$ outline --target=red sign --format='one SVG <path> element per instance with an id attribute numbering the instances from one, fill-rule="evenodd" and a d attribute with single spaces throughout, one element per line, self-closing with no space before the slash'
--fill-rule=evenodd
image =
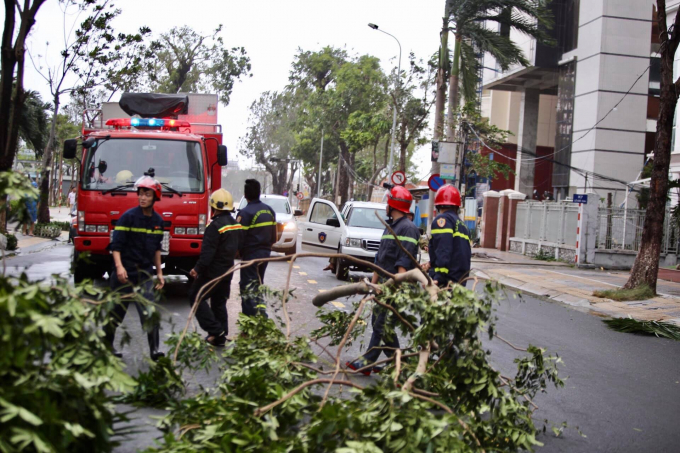
<path id="1" fill-rule="evenodd" d="M 396 171 L 392 174 L 391 179 L 392 183 L 396 185 L 404 185 L 406 181 L 406 176 L 404 172 L 402 171 Z"/>

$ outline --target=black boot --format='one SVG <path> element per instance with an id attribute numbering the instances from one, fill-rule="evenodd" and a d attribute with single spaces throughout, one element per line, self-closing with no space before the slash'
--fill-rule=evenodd
<path id="1" fill-rule="evenodd" d="M 151 331 L 147 333 L 150 351 L 150 357 L 153 361 L 157 361 L 160 358 L 165 356 L 163 352 L 159 351 L 159 345 L 160 341 L 159 328 L 158 326 L 154 326 Z"/>

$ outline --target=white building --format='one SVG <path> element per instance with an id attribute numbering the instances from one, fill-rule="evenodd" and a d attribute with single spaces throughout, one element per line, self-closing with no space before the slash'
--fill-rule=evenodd
<path id="1" fill-rule="evenodd" d="M 659 87 L 658 28 L 654 22 L 656 1 L 651 0 L 554 0 L 555 27 L 552 32 L 559 45 L 548 48 L 523 35 L 510 35 L 524 50 L 533 66 L 526 68 L 517 67 L 505 72 L 497 72 L 493 58 L 485 54 L 483 113 L 496 126 L 512 131 L 515 135 L 509 142 L 510 151 L 515 144 L 517 151 L 513 161 L 517 175 L 513 188 L 530 195 L 534 189 L 551 190 L 560 198 L 570 197 L 574 194 L 595 191 L 602 199 L 612 192 L 615 204 L 623 203 L 626 195 L 625 182 L 637 180 L 648 154 L 653 151 L 659 102 Z M 676 158 L 676 171 L 680 172 L 680 154 Z M 677 148 L 680 152 L 680 134 L 676 134 Z M 630 194 L 629 203 L 635 204 L 634 194 Z M 678 3 L 668 9 L 677 11 Z"/>

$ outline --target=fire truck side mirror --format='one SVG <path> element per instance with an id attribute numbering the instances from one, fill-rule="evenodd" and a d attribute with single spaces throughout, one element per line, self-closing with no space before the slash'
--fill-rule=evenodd
<path id="1" fill-rule="evenodd" d="M 77 146 L 78 142 L 77 139 L 69 139 L 64 141 L 63 154 L 63 158 L 68 159 L 72 159 L 76 157 Z"/>
<path id="2" fill-rule="evenodd" d="M 221 166 L 226 166 L 228 162 L 227 153 L 227 147 L 224 145 L 218 145 L 217 154 L 218 164 Z"/>

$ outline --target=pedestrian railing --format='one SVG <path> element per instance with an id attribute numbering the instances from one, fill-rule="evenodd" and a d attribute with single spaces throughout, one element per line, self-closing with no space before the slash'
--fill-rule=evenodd
<path id="1" fill-rule="evenodd" d="M 519 203 L 517 207 L 514 238 L 529 239 L 562 245 L 575 246 L 578 220 L 578 205 L 568 202 L 547 202 L 528 201 Z"/>
<path id="2" fill-rule="evenodd" d="M 596 248 L 606 250 L 614 250 L 638 252 L 639 251 L 646 214 L 646 210 L 616 208 L 600 208 L 598 213 L 597 234 Z M 664 235 L 662 241 L 661 253 L 677 253 L 679 235 L 678 226 L 671 220 L 670 211 L 668 208 L 665 214 L 663 231 Z"/>

